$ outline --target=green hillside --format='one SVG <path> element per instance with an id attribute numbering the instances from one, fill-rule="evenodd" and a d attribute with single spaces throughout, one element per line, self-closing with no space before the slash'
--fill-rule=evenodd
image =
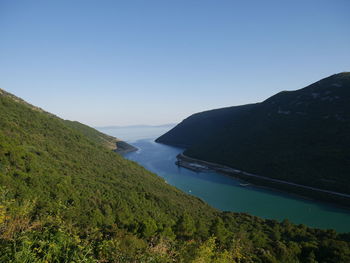
<path id="1" fill-rule="evenodd" d="M 88 126 L 76 121 L 73 121 L 65 120 L 67 126 L 69 126 L 75 130 L 79 131 L 87 137 L 92 140 L 96 143 L 103 145 L 112 150 L 115 150 L 118 139 L 112 136 L 107 135 L 100 132 Z"/>
<path id="2" fill-rule="evenodd" d="M 125 153 L 135 151 L 138 149 L 133 146 L 112 136 L 110 136 L 100 132 L 95 129 L 76 121 L 73 121 L 65 120 L 66 125 L 81 133 L 87 137 L 91 140 L 98 144 L 100 144 L 116 152 L 121 153 Z"/>
<path id="3" fill-rule="evenodd" d="M 350 73 L 340 73 L 321 80 L 303 89 L 295 91 L 281 92 L 261 103 L 221 109 L 195 114 L 186 119 L 171 131 L 157 139 L 158 142 L 176 145 L 185 145 L 187 149 L 184 153 L 191 157 L 222 164 L 251 173 L 323 189 L 350 194 Z"/>
<path id="4" fill-rule="evenodd" d="M 31 105 L 10 94 L 0 90 L 0 262 L 218 262 L 350 262 L 350 234 L 338 234 L 332 230 L 327 231 L 314 229 L 301 225 L 297 226 L 285 221 L 281 223 L 271 220 L 265 220 L 244 214 L 220 212 L 210 207 L 198 198 L 188 195 L 165 183 L 163 179 L 147 171 L 135 163 L 127 160 L 110 150 L 106 141 L 109 137 L 77 123 L 68 122 Z"/>

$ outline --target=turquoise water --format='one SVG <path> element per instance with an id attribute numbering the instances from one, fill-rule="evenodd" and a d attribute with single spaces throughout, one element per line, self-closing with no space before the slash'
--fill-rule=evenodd
<path id="1" fill-rule="evenodd" d="M 136 127 L 134 128 L 123 128 L 104 130 L 101 131 L 125 140 L 135 146 L 140 150 L 125 155 L 125 158 L 138 162 L 140 165 L 164 178 L 168 183 L 178 188 L 187 193 L 198 197 L 220 210 L 240 212 L 245 212 L 257 216 L 265 218 L 281 220 L 286 218 L 295 223 L 325 229 L 332 228 L 340 232 L 350 232 L 350 210 L 346 210 L 335 206 L 303 199 L 292 195 L 252 186 L 242 187 L 237 179 L 213 172 L 197 173 L 175 165 L 176 155 L 183 151 L 183 149 L 155 143 L 154 139 L 171 128 L 169 127 Z"/>

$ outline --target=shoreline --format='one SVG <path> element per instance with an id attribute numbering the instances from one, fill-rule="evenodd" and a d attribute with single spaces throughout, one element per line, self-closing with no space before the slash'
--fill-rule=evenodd
<path id="1" fill-rule="evenodd" d="M 137 151 L 139 149 L 130 144 L 125 142 L 126 141 L 117 141 L 116 144 L 116 149 L 115 147 L 114 152 L 115 152 L 119 154 L 125 154 L 131 152 Z"/>
<path id="2" fill-rule="evenodd" d="M 205 161 L 187 156 L 182 153 L 177 156 L 176 166 L 177 165 L 196 172 L 204 172 L 213 171 L 239 179 L 252 184 L 255 186 L 269 189 L 294 195 L 305 199 L 326 202 L 350 210 L 350 194 L 346 194 L 299 184 L 282 180 L 267 177 L 249 173 L 223 165 Z"/>

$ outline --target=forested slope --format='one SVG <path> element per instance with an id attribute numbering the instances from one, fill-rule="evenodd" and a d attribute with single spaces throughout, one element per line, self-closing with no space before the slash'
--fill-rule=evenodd
<path id="1" fill-rule="evenodd" d="M 257 104 L 220 109 L 192 115 L 166 134 L 157 139 L 158 142 L 175 145 L 184 145 L 187 149 L 184 153 L 191 157 L 227 165 L 240 170 L 264 176 L 288 181 L 318 188 L 350 194 L 350 73 L 340 73 L 321 80 L 305 88 L 295 91 L 281 92 L 262 102 Z"/>
<path id="2" fill-rule="evenodd" d="M 188 195 L 165 183 L 163 179 L 147 171 L 135 163 L 124 159 L 110 150 L 102 139 L 101 141 L 53 115 L 26 103 L 12 95 L 0 90 L 0 262 L 7 262 L 317 262 L 350 262 L 350 235 L 293 225 L 287 221 L 280 223 L 270 220 L 265 220 L 244 214 L 219 212 L 193 196 Z"/>

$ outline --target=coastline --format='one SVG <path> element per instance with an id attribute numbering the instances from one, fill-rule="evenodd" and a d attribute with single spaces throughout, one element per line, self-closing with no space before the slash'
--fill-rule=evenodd
<path id="1" fill-rule="evenodd" d="M 125 154 L 131 152 L 137 151 L 139 149 L 129 144 L 124 141 L 117 141 L 116 144 L 116 148 L 113 150 L 117 153 L 121 154 Z"/>
<path id="2" fill-rule="evenodd" d="M 266 187 L 273 190 L 288 193 L 300 197 L 317 201 L 327 202 L 350 210 L 350 194 L 341 193 L 299 184 L 282 180 L 261 176 L 236 169 L 227 166 L 198 159 L 187 156 L 182 153 L 177 156 L 176 166 L 177 165 L 196 172 L 204 172 L 213 171 L 240 179 L 259 187 Z"/>

